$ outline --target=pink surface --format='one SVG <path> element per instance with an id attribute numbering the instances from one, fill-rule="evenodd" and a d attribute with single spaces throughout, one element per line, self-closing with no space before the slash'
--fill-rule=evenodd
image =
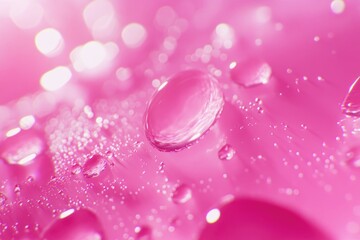
<path id="1" fill-rule="evenodd" d="M 351 240 L 360 239 L 360 194 L 359 190 L 360 158 L 360 126 L 359 113 L 360 91 L 358 84 L 360 56 L 360 2 L 351 0 L 287 1 L 281 0 L 259 1 L 246 0 L 210 1 L 158 1 L 68 0 L 59 2 L 34 0 L 20 1 L 0 0 L 0 239 L 248 239 L 328 239 Z M 47 35 L 41 40 L 40 31 L 54 28 L 61 35 Z"/>

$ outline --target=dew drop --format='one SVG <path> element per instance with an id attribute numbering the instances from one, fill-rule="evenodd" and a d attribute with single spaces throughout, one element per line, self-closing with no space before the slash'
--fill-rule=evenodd
<path id="1" fill-rule="evenodd" d="M 360 77 L 358 78 L 357 78 L 350 88 L 348 93 L 345 98 L 345 99 L 342 104 L 342 110 L 344 114 L 351 116 L 360 116 Z"/>
<path id="2" fill-rule="evenodd" d="M 270 66 L 265 62 L 259 60 L 253 59 L 249 59 L 249 60 L 237 63 L 233 61 L 230 65 L 230 74 L 233 81 L 242 86 L 247 87 L 251 87 L 256 86 L 262 84 L 267 84 L 271 76 L 272 70 Z"/>
<path id="3" fill-rule="evenodd" d="M 223 107 L 224 102 L 222 93 L 215 78 L 208 74 L 197 70 L 189 70 L 178 73 L 160 86 L 151 100 L 145 115 L 145 128 L 147 137 L 154 146 L 160 150 L 165 151 L 174 151 L 182 149 L 190 145 L 203 135 L 215 122 Z"/>
<path id="4" fill-rule="evenodd" d="M 81 209 L 77 211 L 68 210 L 63 213 L 58 219 L 47 228 L 45 230 L 41 239 L 48 240 L 54 240 L 71 239 L 76 240 L 87 239 L 98 240 L 105 239 L 102 226 L 96 215 L 92 212 L 86 209 Z"/>
<path id="5" fill-rule="evenodd" d="M 232 146 L 228 144 L 224 145 L 218 152 L 218 158 L 221 160 L 231 160 L 234 156 L 236 152 Z"/>
<path id="6" fill-rule="evenodd" d="M 97 177 L 105 170 L 106 166 L 106 159 L 103 157 L 99 155 L 95 155 L 93 156 L 87 160 L 83 167 L 83 173 L 85 177 L 90 178 Z"/>
<path id="7" fill-rule="evenodd" d="M 173 193 L 172 197 L 172 201 L 176 204 L 183 204 L 189 201 L 192 197 L 192 192 L 190 188 L 188 186 L 184 185 L 181 185 L 177 187 Z"/>
<path id="8" fill-rule="evenodd" d="M 20 195 L 20 193 L 21 189 L 19 185 L 17 185 L 19 184 L 15 185 L 14 189 L 14 193 L 18 195 Z"/>
<path id="9" fill-rule="evenodd" d="M 76 164 L 72 166 L 72 168 L 71 172 L 73 175 L 77 175 L 80 174 L 81 170 L 81 166 L 78 164 Z"/>

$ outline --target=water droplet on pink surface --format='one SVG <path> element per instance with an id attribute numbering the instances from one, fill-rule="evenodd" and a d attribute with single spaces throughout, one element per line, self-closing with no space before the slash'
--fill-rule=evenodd
<path id="1" fill-rule="evenodd" d="M 151 232 L 152 232 L 150 227 L 146 226 L 137 226 L 136 228 L 135 226 L 136 239 L 139 240 L 150 240 L 152 239 L 151 234 L 152 236 Z"/>
<path id="2" fill-rule="evenodd" d="M 218 154 L 218 158 L 221 160 L 230 160 L 234 157 L 235 153 L 236 153 L 234 149 L 231 145 L 227 144 L 225 145 L 219 150 Z"/>
<path id="3" fill-rule="evenodd" d="M 71 212 L 62 218 L 60 217 L 54 222 L 44 231 L 42 239 L 47 240 L 61 240 L 65 239 L 80 240 L 100 240 L 105 239 L 103 229 L 96 215 L 92 212 L 86 209 L 82 209 L 74 212 Z"/>
<path id="4" fill-rule="evenodd" d="M 219 239 L 219 235 L 223 240 L 238 239 L 256 240 L 261 239 L 265 240 L 282 239 L 286 239 L 301 240 L 305 239 L 320 240 L 327 240 L 332 239 L 325 235 L 321 230 L 298 214 L 284 207 L 260 200 L 250 199 L 236 199 L 227 203 L 219 209 L 213 209 L 207 213 L 206 219 L 208 223 L 200 234 L 200 240 L 212 240 Z"/>
<path id="5" fill-rule="evenodd" d="M 146 134 L 151 143 L 160 150 L 165 151 L 170 151 L 179 150 L 191 144 L 203 135 L 212 125 L 221 111 L 224 103 L 222 93 L 215 78 L 208 74 L 197 70 L 189 70 L 178 73 L 160 86 L 151 101 L 145 115 L 145 124 Z"/>
<path id="6" fill-rule="evenodd" d="M 72 173 L 74 175 L 76 175 L 80 173 L 81 171 L 81 166 L 78 164 L 76 164 L 72 166 L 71 174 Z"/>
<path id="7" fill-rule="evenodd" d="M 344 113 L 351 116 L 360 116 L 360 77 L 358 78 L 357 78 L 350 88 L 349 91 L 342 104 L 342 109 L 343 113 Z"/>
<path id="8" fill-rule="evenodd" d="M 83 167 L 83 173 L 85 177 L 90 178 L 96 177 L 100 175 L 102 171 L 104 171 L 106 167 L 107 163 L 105 158 L 99 155 L 95 155 L 93 156 L 87 160 Z"/>
<path id="9" fill-rule="evenodd" d="M 230 65 L 230 74 L 233 81 L 242 86 L 247 87 L 252 87 L 261 84 L 267 84 L 270 79 L 272 71 L 271 67 L 265 62 L 259 60 L 251 59 L 246 61 L 240 62 L 232 62 Z"/>
<path id="10" fill-rule="evenodd" d="M 183 204 L 189 201 L 192 197 L 192 192 L 190 188 L 188 186 L 184 185 L 181 185 L 177 187 L 173 193 L 172 197 L 172 201 L 176 204 Z"/>

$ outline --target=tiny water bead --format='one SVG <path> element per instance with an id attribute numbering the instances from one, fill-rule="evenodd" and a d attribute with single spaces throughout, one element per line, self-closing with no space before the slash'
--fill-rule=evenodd
<path id="1" fill-rule="evenodd" d="M 358 78 L 357 78 L 350 88 L 348 93 L 345 98 L 345 99 L 342 104 L 342 110 L 344 114 L 351 116 L 360 116 L 360 77 Z"/>
<path id="2" fill-rule="evenodd" d="M 270 65 L 263 61 L 256 59 L 250 59 L 240 62 L 232 62 L 229 67 L 230 69 L 230 74 L 233 81 L 240 85 L 244 87 L 251 87 L 256 86 L 262 84 L 266 84 L 269 82 L 272 72 Z"/>
<path id="3" fill-rule="evenodd" d="M 85 177 L 90 178 L 97 177 L 105 170 L 107 163 L 106 159 L 103 157 L 99 155 L 95 155 L 93 156 L 87 160 L 83 167 L 83 173 Z M 77 170 L 74 171 L 77 172 Z"/>
<path id="4" fill-rule="evenodd" d="M 202 136 L 215 122 L 223 107 L 224 103 L 223 96 L 216 79 L 207 73 L 197 70 L 186 70 L 175 75 L 161 85 L 156 93 L 152 98 L 145 114 L 145 129 L 147 137 L 156 148 L 162 151 L 174 151 L 182 149 L 190 145 Z"/>
<path id="5" fill-rule="evenodd" d="M 191 189 L 187 186 L 183 184 L 179 186 L 178 186 L 173 193 L 172 197 L 172 201 L 176 204 L 183 204 L 189 201 L 192 197 L 192 193 Z"/>
<path id="6" fill-rule="evenodd" d="M 228 144 L 225 144 L 218 152 L 218 158 L 221 160 L 231 160 L 234 156 L 236 152 L 232 146 Z"/>

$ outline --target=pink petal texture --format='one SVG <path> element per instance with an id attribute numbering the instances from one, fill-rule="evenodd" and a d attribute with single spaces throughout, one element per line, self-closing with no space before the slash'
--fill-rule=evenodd
<path id="1" fill-rule="evenodd" d="M 13 240 L 61 239 L 108 240 L 208 240 L 221 239 L 274 240 L 360 240 L 360 90 L 359 83 L 360 43 L 360 2 L 355 0 L 307 0 L 297 1 L 275 0 L 188 0 L 174 1 L 152 0 L 72 0 L 52 1 L 30 0 L 0 0 L 0 239 Z"/>

